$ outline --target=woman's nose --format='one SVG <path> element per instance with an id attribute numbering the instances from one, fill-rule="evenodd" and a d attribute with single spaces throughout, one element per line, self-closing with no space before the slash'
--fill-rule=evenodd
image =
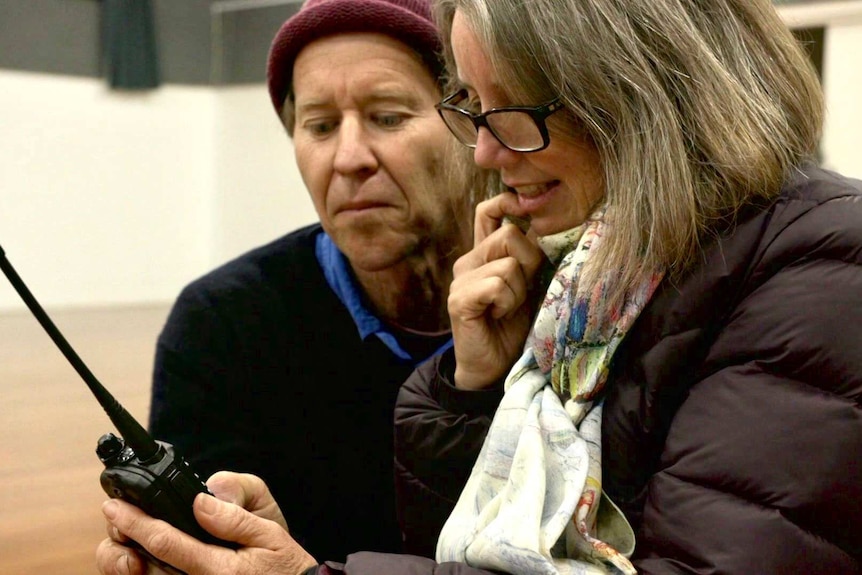
<path id="1" fill-rule="evenodd" d="M 478 129 L 476 145 L 474 152 L 474 162 L 479 166 L 488 169 L 500 169 L 504 167 L 509 166 L 518 159 L 518 153 L 506 148 L 485 126 Z"/>

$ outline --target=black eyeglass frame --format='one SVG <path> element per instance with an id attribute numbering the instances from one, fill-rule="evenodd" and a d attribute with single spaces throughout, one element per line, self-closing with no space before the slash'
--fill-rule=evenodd
<path id="1" fill-rule="evenodd" d="M 466 89 L 461 89 L 447 96 L 435 106 L 440 117 L 459 142 L 469 148 L 476 149 L 477 143 L 468 143 L 461 140 L 456 132 L 449 124 L 443 112 L 446 110 L 460 114 L 470 119 L 476 129 L 477 139 L 479 129 L 484 126 L 495 138 L 502 145 L 509 150 L 521 153 L 528 153 L 541 151 L 548 147 L 550 140 L 546 120 L 550 115 L 564 108 L 560 96 L 551 101 L 537 106 L 509 106 L 494 108 L 481 113 L 475 114 L 467 110 L 451 104 L 453 100 L 467 98 Z M 533 121 L 539 131 L 542 141 L 542 146 L 526 149 L 519 149 L 506 144 L 487 121 L 487 117 L 491 115 L 506 112 L 518 112 L 527 114 Z"/>

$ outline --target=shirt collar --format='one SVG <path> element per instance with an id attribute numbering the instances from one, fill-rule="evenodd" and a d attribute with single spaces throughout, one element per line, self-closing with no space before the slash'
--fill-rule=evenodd
<path id="1" fill-rule="evenodd" d="M 355 280 L 346 258 L 326 233 L 322 232 L 317 236 L 315 249 L 317 258 L 328 284 L 351 315 L 357 327 L 360 338 L 364 340 L 373 335 L 379 338 L 393 353 L 397 357 L 403 361 L 417 364 L 428 358 L 413 358 L 399 343 L 396 337 L 386 325 L 363 304 L 361 291 Z M 440 353 L 452 345 L 451 339 L 434 353 Z"/>

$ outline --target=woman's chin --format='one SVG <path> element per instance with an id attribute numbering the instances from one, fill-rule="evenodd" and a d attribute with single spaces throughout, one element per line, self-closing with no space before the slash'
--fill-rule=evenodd
<path id="1" fill-rule="evenodd" d="M 554 235 L 571 229 L 578 225 L 579 222 L 571 222 L 571 223 L 557 219 L 549 218 L 541 218 L 533 217 L 530 223 L 530 228 L 537 236 L 541 237 Z"/>

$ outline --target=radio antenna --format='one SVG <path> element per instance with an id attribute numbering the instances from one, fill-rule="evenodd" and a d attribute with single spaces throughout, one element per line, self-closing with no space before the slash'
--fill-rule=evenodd
<path id="1" fill-rule="evenodd" d="M 147 432 L 123 407 L 97 379 L 70 345 L 24 283 L 7 258 L 4 250 L 0 247 L 0 267 L 15 289 L 33 314 L 63 354 L 83 379 L 120 433 L 141 461 L 147 461 L 159 452 L 159 446 Z"/>

